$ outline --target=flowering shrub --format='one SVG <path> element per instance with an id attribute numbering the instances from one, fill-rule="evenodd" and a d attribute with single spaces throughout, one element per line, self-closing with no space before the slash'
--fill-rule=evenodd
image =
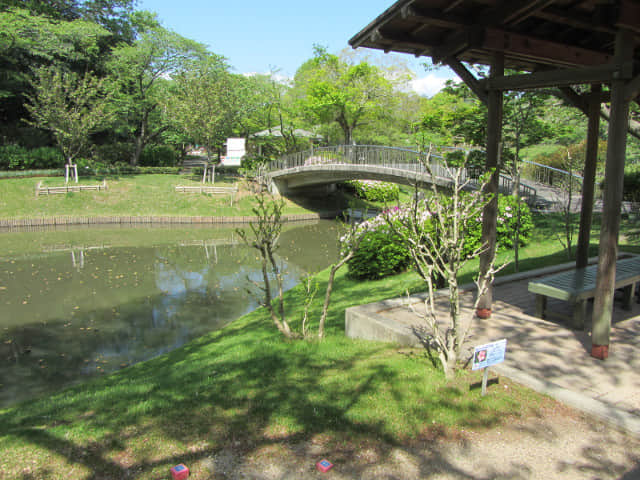
<path id="1" fill-rule="evenodd" d="M 368 201 L 381 201 L 381 202 L 397 200 L 400 192 L 398 185 L 396 184 L 386 182 L 365 180 L 353 180 L 346 183 L 355 189 L 357 196 Z"/>
<path id="2" fill-rule="evenodd" d="M 361 223 L 355 231 L 355 235 L 362 237 L 358 248 L 348 264 L 349 277 L 363 279 L 378 279 L 406 270 L 411 261 L 409 253 L 405 247 L 402 239 L 398 234 L 393 232 L 388 222 L 393 222 L 396 228 L 400 226 L 400 217 L 409 213 L 407 208 L 394 207 L 392 210 L 384 212 L 372 219 Z M 341 241 L 345 241 L 344 236 Z"/>
<path id="3" fill-rule="evenodd" d="M 353 235 L 362 237 L 358 248 L 353 257 L 348 263 L 349 275 L 355 278 L 378 279 L 406 270 L 412 261 L 401 234 L 408 214 L 412 214 L 409 206 L 393 208 L 371 219 L 360 224 Z M 513 247 L 517 217 L 517 203 L 513 196 L 500 196 L 498 204 L 497 243 L 498 249 L 503 250 Z M 480 247 L 482 228 L 482 219 L 478 218 L 476 222 L 472 222 L 464 235 L 464 254 L 470 254 Z M 525 245 L 530 238 L 533 225 L 531 213 L 527 205 L 521 202 L 520 209 L 521 220 L 520 237 L 520 245 Z M 422 223 L 421 231 L 427 232 L 436 227 L 428 211 L 423 206 L 419 208 L 417 221 Z M 354 239 L 343 237 L 341 241 L 343 245 Z"/>

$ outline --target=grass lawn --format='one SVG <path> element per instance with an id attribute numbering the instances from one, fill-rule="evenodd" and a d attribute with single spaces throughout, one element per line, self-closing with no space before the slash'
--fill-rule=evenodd
<path id="1" fill-rule="evenodd" d="M 428 442 L 440 437 L 455 436 L 461 429 L 482 430 L 505 424 L 516 416 L 536 415 L 554 403 L 549 399 L 501 379 L 483 399 L 477 387 L 481 374 L 462 371 L 451 384 L 428 362 L 423 351 L 374 342 L 348 340 L 344 335 L 344 312 L 347 307 L 401 295 L 407 290 L 421 290 L 416 274 L 406 273 L 376 281 L 353 281 L 341 271 L 337 276 L 328 324 L 327 338 L 323 342 L 283 341 L 262 308 L 223 329 L 200 338 L 168 354 L 48 397 L 0 411 L 0 478 L 168 478 L 168 469 L 181 461 L 189 465 L 194 479 L 211 478 L 206 459 L 226 448 L 249 453 L 267 445 L 317 439 L 338 449 L 344 444 L 380 442 L 386 445 Z M 564 261 L 566 256 L 550 232 L 559 226 L 547 217 L 538 224 L 532 245 L 522 250 L 522 269 Z M 287 292 L 287 315 L 297 325 L 304 305 L 301 286 Z M 317 298 L 312 305 L 312 319 L 318 319 L 323 298 Z M 327 271 L 318 274 L 321 293 L 325 287 Z M 474 266 L 470 265 L 461 280 L 470 280 Z"/>
<path id="2" fill-rule="evenodd" d="M 35 197 L 35 186 L 41 180 L 45 186 L 64 186 L 64 178 L 29 178 L 0 180 L 0 218 L 29 218 L 63 216 L 243 216 L 252 215 L 251 195 L 236 177 L 217 176 L 216 186 L 231 186 L 237 182 L 241 185 L 232 208 L 230 204 L 230 196 L 189 193 L 177 193 L 174 187 L 178 185 L 202 185 L 195 177 L 180 175 L 134 175 L 136 176 L 106 177 L 108 190 L 99 192 L 90 191 Z M 287 200 L 284 214 L 295 214 L 310 213 L 309 209 L 303 204 Z M 79 184 L 91 184 L 102 183 L 103 178 L 80 178 Z"/>

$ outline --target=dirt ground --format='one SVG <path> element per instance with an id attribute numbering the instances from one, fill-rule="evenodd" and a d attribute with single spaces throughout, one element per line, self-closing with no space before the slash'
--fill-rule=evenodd
<path id="1" fill-rule="evenodd" d="M 602 423 L 566 407 L 557 404 L 552 410 L 541 412 L 538 416 L 510 421 L 507 425 L 484 432 L 464 431 L 444 432 L 435 439 L 410 445 L 389 445 L 375 439 L 346 440 L 339 442 L 318 436 L 308 441 L 293 443 L 278 439 L 247 449 L 239 443 L 202 460 L 191 466 L 192 478 L 281 480 L 306 479 L 439 479 L 468 479 L 477 480 L 500 479 L 621 479 L 625 480 L 640 479 L 640 440 L 611 428 Z M 327 474 L 316 471 L 315 463 L 325 457 L 335 465 Z"/>

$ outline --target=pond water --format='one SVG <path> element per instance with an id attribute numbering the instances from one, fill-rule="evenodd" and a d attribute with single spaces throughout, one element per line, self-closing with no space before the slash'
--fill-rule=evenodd
<path id="1" fill-rule="evenodd" d="M 65 231 L 0 232 L 0 406 L 31 398 L 95 376 L 101 375 L 170 351 L 201 335 L 220 328 L 258 306 L 255 295 L 248 292 L 251 280 L 262 280 L 257 251 L 244 246 L 234 228 L 69 229 Z M 319 271 L 334 261 L 338 253 L 336 224 L 328 220 L 313 223 L 286 225 L 281 237 L 279 253 L 285 275 L 285 287 L 292 288 L 305 273 Z"/>

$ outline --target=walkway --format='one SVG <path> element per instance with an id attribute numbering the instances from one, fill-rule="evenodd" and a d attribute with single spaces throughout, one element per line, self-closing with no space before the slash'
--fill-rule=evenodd
<path id="1" fill-rule="evenodd" d="M 542 271 L 505 277 L 498 280 L 494 290 L 494 312 L 490 321 L 476 319 L 465 344 L 465 350 L 469 357 L 473 346 L 505 338 L 507 339 L 507 355 L 504 363 L 493 368 L 497 372 L 581 410 L 597 416 L 614 425 L 640 437 L 640 304 L 634 303 L 631 311 L 624 311 L 616 303 L 609 360 L 600 361 L 590 357 L 590 306 L 586 332 L 579 332 L 570 330 L 556 323 L 535 318 L 534 295 L 527 292 L 527 283 L 532 276 L 540 275 Z M 346 314 L 353 319 L 346 322 L 376 324 L 371 331 L 380 339 L 385 327 L 390 327 L 386 334 L 395 329 L 396 338 L 400 337 L 403 329 L 411 339 L 410 328 L 420 323 L 407 307 L 402 305 L 405 301 L 399 299 L 357 307 Z M 549 309 L 570 313 L 568 303 L 549 299 Z M 465 313 L 469 315 L 473 295 L 468 293 L 461 297 Z M 440 306 L 445 316 L 447 300 L 443 297 Z M 359 328 L 348 325 L 347 332 L 358 332 Z"/>

